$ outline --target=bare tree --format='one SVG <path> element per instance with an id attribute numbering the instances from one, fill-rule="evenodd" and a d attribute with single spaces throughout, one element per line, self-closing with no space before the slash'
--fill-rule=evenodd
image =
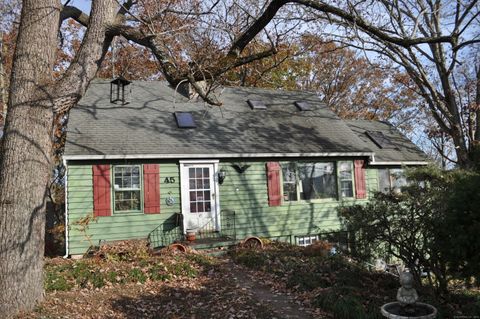
<path id="1" fill-rule="evenodd" d="M 479 4 L 477 0 L 459 1 L 430 0 L 366 1 L 348 0 L 338 1 L 335 7 L 327 1 L 303 0 L 292 1 L 304 6 L 318 19 L 343 27 L 334 36 L 337 41 L 359 49 L 372 52 L 395 63 L 405 71 L 415 83 L 417 92 L 423 99 L 425 104 L 439 129 L 451 139 L 455 147 L 457 164 L 462 167 L 472 167 L 479 161 L 480 113 L 478 106 L 472 107 L 472 103 L 466 103 L 466 92 L 458 89 L 456 84 L 463 76 L 460 69 L 467 66 L 473 69 L 479 67 L 479 58 L 471 55 L 480 41 L 479 14 Z"/>

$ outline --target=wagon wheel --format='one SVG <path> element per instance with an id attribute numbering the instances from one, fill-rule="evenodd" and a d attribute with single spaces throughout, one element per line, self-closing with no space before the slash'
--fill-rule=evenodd
<path id="1" fill-rule="evenodd" d="M 261 239 L 257 237 L 253 236 L 245 238 L 242 244 L 242 247 L 250 249 L 262 249 L 263 247 L 263 243 Z"/>

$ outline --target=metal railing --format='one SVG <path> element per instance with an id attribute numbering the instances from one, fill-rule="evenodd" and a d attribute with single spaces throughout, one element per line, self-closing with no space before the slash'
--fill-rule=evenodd
<path id="1" fill-rule="evenodd" d="M 180 213 L 175 213 L 172 217 L 162 223 L 149 233 L 148 238 L 151 248 L 164 247 L 176 242 L 180 242 L 185 240 L 185 237 L 183 229 L 183 215 Z M 236 241 L 236 229 L 235 210 L 222 210 L 220 214 L 221 226 L 219 231 L 217 230 L 215 221 L 213 218 L 199 228 L 196 229 L 196 240 L 207 239 L 223 239 L 232 241 Z"/>
<path id="2" fill-rule="evenodd" d="M 179 213 L 175 213 L 172 217 L 168 219 L 149 233 L 148 238 L 149 243 L 151 248 L 164 247 L 176 242 L 184 240 L 183 227 L 183 215 Z"/>

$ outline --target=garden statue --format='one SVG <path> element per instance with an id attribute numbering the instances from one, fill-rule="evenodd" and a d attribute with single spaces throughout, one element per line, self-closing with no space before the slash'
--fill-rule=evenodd
<path id="1" fill-rule="evenodd" d="M 397 301 L 407 310 L 411 305 L 415 304 L 418 299 L 418 295 L 416 291 L 413 287 L 414 281 L 413 275 L 409 271 L 405 271 L 400 274 L 400 282 L 401 286 L 398 290 L 397 295 Z"/>
<path id="2" fill-rule="evenodd" d="M 413 274 L 408 271 L 405 271 L 400 274 L 400 282 L 401 286 L 397 292 L 397 302 L 387 303 L 381 307 L 381 312 L 385 317 L 395 319 L 411 318 L 422 319 L 429 319 L 436 318 L 437 312 L 436 308 L 428 304 L 417 302 L 418 298 L 418 294 L 413 286 L 414 282 Z"/>

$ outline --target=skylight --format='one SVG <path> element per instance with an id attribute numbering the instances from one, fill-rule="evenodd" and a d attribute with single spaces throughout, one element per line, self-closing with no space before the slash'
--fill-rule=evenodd
<path id="1" fill-rule="evenodd" d="M 267 107 L 263 101 L 259 100 L 247 100 L 247 102 L 249 105 L 253 110 L 258 109 L 267 109 Z"/>
<path id="2" fill-rule="evenodd" d="M 375 143 L 378 147 L 387 149 L 390 148 L 395 148 L 394 144 L 390 141 L 391 140 L 382 133 L 384 132 L 378 131 L 366 131 L 367 136 Z"/>
<path id="3" fill-rule="evenodd" d="M 307 111 L 312 109 L 309 103 L 305 101 L 298 101 L 294 102 L 295 106 L 301 111 Z"/>
<path id="4" fill-rule="evenodd" d="M 194 120 L 193 115 L 189 112 L 175 112 L 174 114 L 175 116 L 178 128 L 196 128 L 196 124 Z"/>

